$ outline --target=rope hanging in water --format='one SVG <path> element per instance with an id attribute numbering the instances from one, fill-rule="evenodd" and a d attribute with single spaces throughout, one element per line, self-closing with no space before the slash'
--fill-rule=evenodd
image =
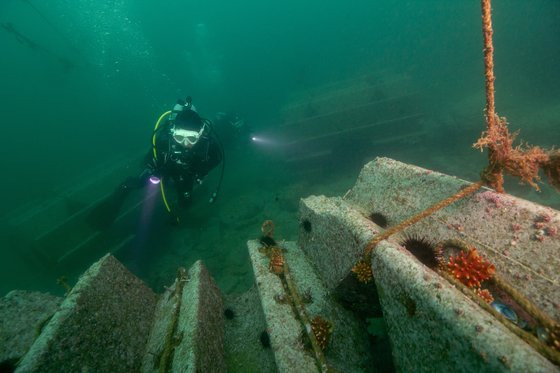
<path id="1" fill-rule="evenodd" d="M 516 134 L 510 134 L 507 125 L 506 119 L 498 117 L 495 112 L 494 72 L 491 9 L 491 0 L 481 0 L 484 47 L 484 55 L 486 90 L 486 115 L 487 129 L 473 146 L 482 150 L 486 146 L 489 150 L 489 163 L 480 176 L 482 180 L 441 201 L 371 239 L 365 247 L 362 259 L 351 269 L 356 273 L 363 271 L 364 263 L 371 264 L 371 254 L 379 242 L 404 229 L 458 200 L 472 194 L 486 183 L 498 192 L 503 192 L 503 172 L 520 177 L 522 181 L 528 183 L 539 190 L 537 183 L 540 179 L 538 175 L 540 167 L 544 170 L 552 186 L 560 190 L 560 150 L 545 151 L 538 147 L 523 149 L 521 145 L 514 148 L 513 144 Z"/>
<path id="2" fill-rule="evenodd" d="M 539 174 L 539 169 L 543 169 L 548 178 L 550 184 L 560 191 L 560 150 L 545 150 L 537 146 L 528 148 L 522 145 L 512 147 L 517 133 L 510 134 L 505 117 L 499 117 L 495 111 L 494 77 L 493 46 L 492 38 L 493 34 L 491 15 L 491 0 L 481 0 L 484 47 L 484 56 L 486 87 L 486 115 L 487 129 L 473 146 L 481 150 L 488 147 L 489 153 L 489 164 L 482 173 L 481 177 L 484 181 L 498 192 L 503 193 L 503 171 L 518 178 L 539 190 L 537 183 L 540 179 Z"/>

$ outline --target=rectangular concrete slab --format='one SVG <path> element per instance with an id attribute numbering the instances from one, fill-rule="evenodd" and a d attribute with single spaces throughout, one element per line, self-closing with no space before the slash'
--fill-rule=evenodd
<path id="1" fill-rule="evenodd" d="M 365 246 L 381 229 L 373 223 L 364 219 L 362 214 L 339 197 L 311 196 L 300 201 L 299 217 L 300 221 L 300 231 L 298 237 L 298 244 L 309 258 L 312 264 L 320 275 L 323 283 L 329 291 L 334 290 L 347 275 L 361 256 Z"/>
<path id="2" fill-rule="evenodd" d="M 304 305 L 309 318 L 320 316 L 332 325 L 332 333 L 328 347 L 323 351 L 329 367 L 342 372 L 362 372 L 371 371 L 372 359 L 365 325 L 356 320 L 352 314 L 336 303 L 323 284 L 301 249 L 293 242 L 283 242 L 284 257 L 298 292 L 303 297 L 310 301 Z M 256 241 L 249 241 L 248 246 L 262 305 L 267 322 L 267 328 L 279 371 L 286 372 L 317 370 L 311 350 L 304 348 L 307 339 L 302 333 L 304 328 L 295 314 L 289 300 L 289 295 L 281 284 L 281 279 L 269 269 L 269 257 L 258 250 L 261 245 Z"/>
<path id="3" fill-rule="evenodd" d="M 256 241 L 248 241 L 249 254 L 253 267 L 255 279 L 267 325 L 267 331 L 270 338 L 270 344 L 275 356 L 276 365 L 279 372 L 318 372 L 317 366 L 311 355 L 306 353 L 303 349 L 301 334 L 302 328 L 290 304 L 275 301 L 275 297 L 282 296 L 285 292 L 279 277 L 269 270 L 267 257 L 259 251 L 260 244 Z"/>

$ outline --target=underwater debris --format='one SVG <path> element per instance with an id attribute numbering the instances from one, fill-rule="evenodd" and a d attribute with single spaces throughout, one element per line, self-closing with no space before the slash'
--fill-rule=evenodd
<path id="1" fill-rule="evenodd" d="M 60 276 L 56 281 L 57 284 L 63 287 L 65 291 L 65 295 L 67 295 L 71 292 L 72 288 L 68 283 L 67 277 L 65 276 Z"/>
<path id="2" fill-rule="evenodd" d="M 519 318 L 516 312 L 510 307 L 500 302 L 495 301 L 491 303 L 491 305 L 495 310 L 501 314 L 507 319 L 513 323 L 518 325 Z"/>
<path id="3" fill-rule="evenodd" d="M 262 235 L 259 240 L 259 241 L 263 246 L 268 247 L 276 246 L 276 242 L 273 237 L 274 233 L 274 228 L 275 228 L 274 224 L 272 220 L 265 220 L 261 226 L 261 229 Z"/>
<path id="4" fill-rule="evenodd" d="M 275 226 L 272 220 L 265 220 L 262 225 L 261 227 L 261 231 L 264 237 L 273 237 L 274 233 Z"/>
<path id="5" fill-rule="evenodd" d="M 495 274 L 495 266 L 480 256 L 475 248 L 471 247 L 467 254 L 462 250 L 458 255 L 449 257 L 448 269 L 457 279 L 470 288 L 480 288 L 481 282 L 489 279 Z"/>
<path id="6" fill-rule="evenodd" d="M 333 329 L 332 323 L 324 319 L 320 316 L 315 316 L 311 321 L 311 327 L 316 339 L 318 344 L 323 352 L 328 346 Z"/>
<path id="7" fill-rule="evenodd" d="M 493 116 L 492 123 L 477 142 L 473 146 L 481 150 L 485 148 L 489 148 L 489 166 L 483 171 L 482 178 L 494 189 L 500 193 L 504 193 L 503 184 L 503 173 L 504 171 L 511 175 L 519 177 L 522 181 L 527 183 L 538 191 L 541 190 L 537 184 L 540 179 L 538 175 L 539 169 L 549 162 L 549 157 L 546 151 L 537 146 L 525 149 L 520 145 L 513 147 L 513 143 L 518 133 L 511 134 L 508 130 L 506 118 L 500 117 L 494 113 L 488 113 L 487 117 Z"/>
<path id="8" fill-rule="evenodd" d="M 266 236 L 262 236 L 259 240 L 260 243 L 265 247 L 272 247 L 277 245 L 276 241 L 271 237 Z"/>
<path id="9" fill-rule="evenodd" d="M 401 231 L 438 211 L 447 206 L 463 198 L 472 194 L 482 187 L 484 183 L 483 180 L 463 188 L 453 195 L 431 206 L 419 213 L 386 230 L 383 232 L 374 236 L 366 245 L 364 249 L 363 258 L 369 257 L 379 242 L 386 239 L 396 233 Z"/>
<path id="10" fill-rule="evenodd" d="M 269 269 L 278 276 L 284 272 L 284 262 L 285 264 L 284 257 L 282 251 L 282 249 L 278 247 L 272 247 L 270 251 L 270 256 Z"/>
<path id="11" fill-rule="evenodd" d="M 22 45 L 26 46 L 32 50 L 40 53 L 53 59 L 59 63 L 65 72 L 68 72 L 77 66 L 65 57 L 56 55 L 55 53 L 26 36 L 16 29 L 14 25 L 10 22 L 4 22 L 0 24 L 1 28 L 8 33 L 14 36 L 15 40 Z"/>
<path id="12" fill-rule="evenodd" d="M 363 259 L 359 261 L 358 261 L 351 270 L 356 276 L 359 281 L 366 284 L 373 280 L 373 273 L 370 264 Z"/>

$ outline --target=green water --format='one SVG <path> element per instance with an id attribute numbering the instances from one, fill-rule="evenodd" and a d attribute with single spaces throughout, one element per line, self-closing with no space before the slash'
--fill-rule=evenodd
<path id="1" fill-rule="evenodd" d="M 383 155 L 476 181 L 486 157 L 470 147 L 484 127 L 484 92 L 480 4 L 476 1 L 456 0 L 392 1 L 276 1 L 165 1 L 5 0 L 0 3 L 0 23 L 13 25 L 21 36 L 0 29 L 0 107 L 3 145 L 0 160 L 4 178 L 0 192 L 3 221 L 15 213 L 52 200 L 65 190 L 94 175 L 92 170 L 122 154 L 141 156 L 148 147 L 155 119 L 178 99 L 190 94 L 201 115 L 211 118 L 217 111 L 235 111 L 244 115 L 256 133 L 265 132 L 278 123 L 279 112 L 299 93 L 368 72 L 408 77 L 423 101 L 423 113 L 430 135 L 409 146 L 385 144 L 382 148 L 359 149 L 369 159 Z M 220 199 L 213 205 L 206 204 L 202 195 L 192 208 L 192 219 L 179 228 L 166 226 L 162 204 L 156 204 L 149 225 L 139 219 L 127 227 L 134 238 L 116 256 L 157 290 L 171 281 L 177 265 L 190 265 L 195 259 L 203 259 L 225 292 L 244 291 L 252 282 L 244 241 L 258 236 L 263 219 L 276 220 L 278 238 L 297 239 L 297 198 L 312 194 L 339 195 L 351 187 L 365 159 L 348 157 L 342 150 L 325 159 L 326 172 L 317 172 L 295 163 L 270 168 L 266 149 L 253 144 L 250 149 L 233 149 L 227 156 L 227 167 Z M 494 1 L 496 97 L 498 113 L 507 116 L 512 129 L 520 129 L 523 140 L 544 146 L 560 145 L 560 2 L 554 0 L 512 1 Z M 15 238 L 5 226 L 0 232 L 0 295 L 16 287 L 60 292 L 53 279 L 66 274 L 72 283 L 90 260 L 34 281 L 36 268 L 28 266 Z M 560 208 L 560 195 L 544 185 L 540 194 L 509 180 L 507 191 L 555 208 Z M 258 201 L 253 218 L 238 224 L 223 223 L 228 208 Z"/>

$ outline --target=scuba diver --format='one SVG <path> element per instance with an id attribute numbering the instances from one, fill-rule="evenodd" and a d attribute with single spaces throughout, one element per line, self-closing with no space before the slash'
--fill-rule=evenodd
<path id="1" fill-rule="evenodd" d="M 172 223 L 179 223 L 181 214 L 191 201 L 193 189 L 196 185 L 201 184 L 207 174 L 221 163 L 222 167 L 219 181 L 217 187 L 210 197 L 210 203 L 214 202 L 222 181 L 225 163 L 223 149 L 218 136 L 215 132 L 211 121 L 200 117 L 192 103 L 191 97 L 187 97 L 185 101 L 179 100 L 172 110 L 161 115 L 157 122 L 152 135 L 152 147 L 145 158 L 142 171 L 136 176 L 127 178 L 112 194 L 91 211 L 86 220 L 95 228 L 101 230 L 109 228 L 117 217 L 121 207 L 129 193 L 133 190 L 140 189 L 150 184 L 159 184 L 165 206 L 172 218 Z M 167 183 L 173 184 L 176 198 L 174 202 L 170 204 L 167 197 Z"/>

